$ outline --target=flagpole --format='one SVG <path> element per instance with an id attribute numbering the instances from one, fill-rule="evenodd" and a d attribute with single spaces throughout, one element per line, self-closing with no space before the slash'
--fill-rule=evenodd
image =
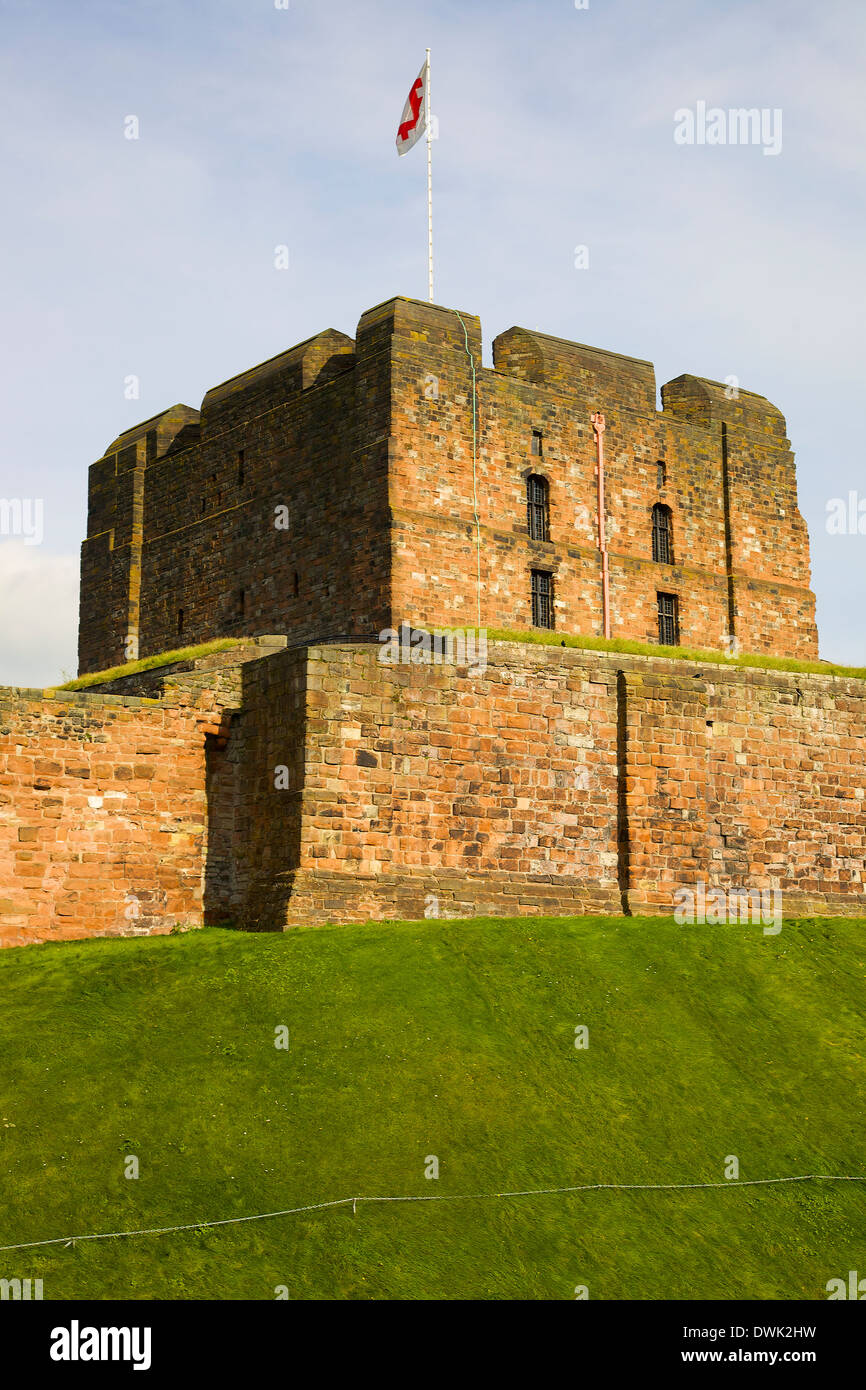
<path id="1" fill-rule="evenodd" d="M 428 280 L 429 300 L 432 304 L 434 297 L 433 238 L 432 198 L 432 128 L 430 90 L 430 49 L 426 48 L 426 79 L 425 83 L 426 103 L 427 166 L 428 220 Z"/>

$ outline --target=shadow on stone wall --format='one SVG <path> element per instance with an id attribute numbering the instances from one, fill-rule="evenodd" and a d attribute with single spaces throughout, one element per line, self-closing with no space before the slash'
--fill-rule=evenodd
<path id="1" fill-rule="evenodd" d="M 250 931 L 278 931 L 284 928 L 294 875 L 299 863 L 303 785 L 307 687 L 306 647 L 281 651 L 243 666 L 241 708 L 231 712 L 227 737 L 209 736 L 206 744 L 207 776 L 208 834 L 204 881 L 204 924 L 227 925 Z"/>

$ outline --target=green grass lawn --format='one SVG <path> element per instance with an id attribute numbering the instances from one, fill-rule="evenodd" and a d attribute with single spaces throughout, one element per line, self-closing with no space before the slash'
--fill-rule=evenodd
<path id="1" fill-rule="evenodd" d="M 586 918 L 350 925 L 259 937 L 213 929 L 181 936 L 10 949 L 0 954 L 0 1244 L 229 1218 L 356 1195 L 441 1195 L 602 1183 L 720 1182 L 727 1154 L 739 1156 L 741 1180 L 807 1173 L 866 1174 L 863 1134 L 866 974 L 863 921 L 840 919 L 787 923 L 776 938 L 750 926 L 678 927 L 669 919 Z M 235 1226 L 0 1254 L 0 1277 L 43 1278 L 45 1298 L 273 1298 L 279 1284 L 294 1298 L 569 1299 L 583 1283 L 592 1298 L 826 1298 L 826 1280 L 866 1269 L 866 1183 L 821 1183 L 753 1188 L 731 1185 L 699 1192 L 593 1192 L 484 1201 L 351 1206 Z M 439 1181 L 423 1176 L 428 1155 L 439 1157 Z M 589 1048 L 574 1049 L 575 1026 L 589 1028 Z M 280 1024 L 290 1029 L 289 1051 L 273 1046 Z M 124 1160 L 136 1154 L 141 1177 L 125 1179 Z"/>

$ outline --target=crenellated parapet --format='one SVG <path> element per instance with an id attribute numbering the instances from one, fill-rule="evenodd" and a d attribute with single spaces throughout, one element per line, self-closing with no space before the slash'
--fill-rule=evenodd
<path id="1" fill-rule="evenodd" d="M 83 672 L 211 638 L 281 632 L 294 642 L 377 634 L 406 620 L 422 626 L 529 628 L 540 620 L 566 632 L 602 635 L 604 604 L 600 536 L 604 536 L 611 635 L 650 643 L 674 635 L 682 644 L 807 657 L 818 655 L 807 532 L 798 508 L 795 470 L 782 413 L 766 399 L 736 386 L 685 374 L 662 386 L 660 410 L 652 362 L 514 326 L 495 338 L 492 369 L 483 365 L 481 322 L 468 312 L 397 297 L 363 313 L 354 339 L 331 328 L 209 389 L 199 411 L 180 404 L 122 433 L 90 470 L 88 537 L 83 547 L 80 664 Z M 592 417 L 605 417 L 599 489 L 599 443 Z M 529 499 L 533 497 L 538 525 L 532 533 Z"/>

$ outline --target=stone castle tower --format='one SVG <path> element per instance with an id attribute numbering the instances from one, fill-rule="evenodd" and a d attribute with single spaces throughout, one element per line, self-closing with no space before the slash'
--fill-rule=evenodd
<path id="1" fill-rule="evenodd" d="M 422 627 L 545 628 L 602 636 L 604 608 L 595 415 L 604 416 L 604 527 L 612 637 L 809 658 L 818 656 L 807 532 L 797 504 L 795 471 L 782 414 L 763 397 L 688 375 L 664 385 L 659 411 L 652 364 L 514 327 L 494 340 L 494 368 L 481 366 L 481 327 L 476 316 L 397 297 L 362 315 L 355 340 L 331 329 L 208 391 L 199 411 L 180 404 L 122 434 L 90 469 L 88 533 L 82 552 L 80 666 L 82 674 L 213 638 L 285 634 L 291 644 L 343 637 L 371 638 L 405 620 Z"/>
<path id="2" fill-rule="evenodd" d="M 75 691 L 0 689 L 0 943 L 162 932 L 218 921 L 251 930 L 282 930 L 299 923 L 613 912 L 671 914 L 681 892 L 719 891 L 737 909 L 777 893 L 785 915 L 861 914 L 866 874 L 866 681 L 830 666 L 758 667 L 748 653 L 817 656 L 808 553 L 784 419 L 764 398 L 685 375 L 663 387 L 659 411 L 651 364 L 514 328 L 495 340 L 493 369 L 481 366 L 480 324 L 472 315 L 398 298 L 362 315 L 355 341 L 330 330 L 208 392 L 200 412 L 179 405 L 123 434 L 90 470 L 89 530 L 83 553 L 80 658 L 83 672 L 123 668 Z M 415 655 L 380 639 L 401 626 L 462 629 L 468 640 Z M 601 636 L 607 611 L 611 636 L 659 645 L 649 651 L 526 640 L 532 628 Z M 169 659 L 143 671 L 130 658 L 165 652 Z M 217 650 L 195 647 L 219 636 L 241 639 Z"/>

